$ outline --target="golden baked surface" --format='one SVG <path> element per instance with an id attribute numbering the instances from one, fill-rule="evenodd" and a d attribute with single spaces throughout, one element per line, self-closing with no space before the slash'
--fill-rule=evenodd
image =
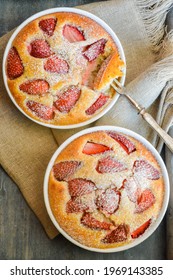
<path id="1" fill-rule="evenodd" d="M 32 118 L 41 122 L 57 125 L 66 125 L 75 124 L 86 121 L 102 111 L 116 93 L 110 86 L 112 80 L 123 75 L 122 68 L 124 64 L 120 59 L 115 43 L 109 34 L 98 24 L 90 18 L 75 13 L 60 12 L 39 17 L 28 24 L 18 33 L 13 42 L 6 61 L 6 69 L 8 86 L 15 100 L 22 110 Z"/>
<path id="2" fill-rule="evenodd" d="M 162 206 L 164 195 L 164 183 L 160 167 L 152 153 L 141 143 L 133 138 L 127 135 L 113 131 L 98 131 L 81 136 L 73 141 L 60 153 L 55 161 L 49 176 L 49 184 L 48 191 L 50 206 L 54 216 L 60 226 L 67 234 L 80 243 L 89 247 L 103 249 L 117 247 L 130 243 L 144 233 L 156 219 Z"/>

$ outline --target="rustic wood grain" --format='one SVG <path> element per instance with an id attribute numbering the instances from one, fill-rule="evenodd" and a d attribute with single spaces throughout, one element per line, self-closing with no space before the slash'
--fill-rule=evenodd
<path id="1" fill-rule="evenodd" d="M 123 252 L 108 254 L 100 254 L 84 250 L 72 244 L 61 235 L 58 236 L 53 240 L 48 239 L 41 225 L 26 203 L 17 187 L 2 168 L 0 168 L 0 259 L 60 259 L 68 260 L 89 259 L 107 259 L 111 260 L 122 259 L 128 260 L 135 259 L 166 259 L 166 250 L 165 219 L 153 235 L 146 241 L 134 248 Z M 69 0 L 64 1 L 52 0 L 47 1 L 43 0 L 34 1 L 22 0 L 0 0 L 0 34 L 1 36 L 9 31 L 18 25 L 24 20 L 33 14 L 42 10 L 49 8 L 63 6 L 71 6 L 80 5 L 93 2 L 98 2 L 100 1 L 80 0 Z"/>

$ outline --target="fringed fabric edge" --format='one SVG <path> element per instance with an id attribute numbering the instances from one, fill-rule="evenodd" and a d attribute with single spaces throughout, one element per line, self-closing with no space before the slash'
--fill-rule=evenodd
<path id="1" fill-rule="evenodd" d="M 142 19 L 143 20 L 146 31 L 151 42 L 153 47 L 152 50 L 157 53 L 158 52 L 162 49 L 163 40 L 165 35 L 165 22 L 167 14 L 173 5 L 173 4 L 172 0 L 135 0 L 137 6 Z"/>

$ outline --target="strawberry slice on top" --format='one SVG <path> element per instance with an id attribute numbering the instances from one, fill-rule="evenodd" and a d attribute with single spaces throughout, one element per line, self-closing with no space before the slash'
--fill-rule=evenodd
<path id="1" fill-rule="evenodd" d="M 133 171 L 135 174 L 136 175 L 140 176 L 145 177 L 148 179 L 153 180 L 158 180 L 160 177 L 160 172 L 146 160 L 144 159 L 139 159 L 141 160 L 137 160 L 134 162 Z"/>
<path id="2" fill-rule="evenodd" d="M 30 55 L 36 58 L 46 58 L 50 56 L 51 55 L 51 51 L 49 43 L 46 40 L 42 39 L 37 39 L 33 41 L 32 41 L 28 47 L 28 52 L 29 50 Z"/>
<path id="3" fill-rule="evenodd" d="M 57 21 L 57 19 L 53 18 L 46 18 L 48 19 L 44 19 L 39 22 L 39 26 L 41 30 L 49 36 L 52 36 L 54 32 Z"/>
<path id="4" fill-rule="evenodd" d="M 40 118 L 46 120 L 52 120 L 54 116 L 54 112 L 53 108 L 40 103 L 36 102 L 32 100 L 28 100 L 26 103 L 26 105 L 32 112 L 33 113 Z"/>
<path id="5" fill-rule="evenodd" d="M 54 105 L 60 112 L 64 113 L 68 113 L 73 108 L 80 97 L 81 93 L 81 90 L 76 86 L 70 86 L 70 87 L 65 90 L 66 91 L 61 92 L 57 99 L 54 103 Z"/>
<path id="6" fill-rule="evenodd" d="M 110 156 L 103 158 L 99 160 L 97 165 L 96 170 L 99 173 L 111 173 L 120 172 L 126 169 L 125 165 L 114 158 L 113 158 Z"/>
<path id="7" fill-rule="evenodd" d="M 10 80 L 15 79 L 19 77 L 23 74 L 24 70 L 24 68 L 21 59 L 17 50 L 15 47 L 12 47 L 9 52 L 7 58 L 7 74 Z"/>
<path id="8" fill-rule="evenodd" d="M 119 205 L 121 197 L 121 193 L 115 189 L 112 189 L 108 188 L 99 195 L 98 196 L 96 202 L 96 204 L 99 210 L 106 215 L 110 215 L 116 212 L 119 207 Z"/>
<path id="9" fill-rule="evenodd" d="M 43 95 L 47 93 L 48 93 L 49 87 L 49 83 L 45 80 L 41 79 L 37 79 L 35 80 L 29 80 L 23 83 L 19 86 L 20 90 L 21 90 L 26 93 L 32 95 Z"/>
<path id="10" fill-rule="evenodd" d="M 53 167 L 53 173 L 56 180 L 61 181 L 65 181 L 69 179 L 75 172 L 75 171 L 81 167 L 81 162 L 77 161 L 64 161 L 62 162 L 56 163 Z"/>
<path id="11" fill-rule="evenodd" d="M 128 235 L 129 231 L 129 226 L 125 224 L 121 224 L 119 225 L 113 230 L 105 236 L 102 240 L 103 243 L 111 243 L 122 242 L 126 240 L 127 240 Z"/>
<path id="12" fill-rule="evenodd" d="M 75 199 L 71 199 L 67 202 L 66 207 L 66 212 L 69 213 L 80 213 L 86 210 L 87 210 L 87 206 L 83 204 L 79 203 Z"/>
<path id="13" fill-rule="evenodd" d="M 139 184 L 135 178 L 134 177 L 130 177 L 126 179 L 123 182 L 123 186 L 125 190 L 130 201 L 134 203 L 137 203 L 138 200 L 141 196 L 142 191 L 140 186 L 139 185 Z"/>
<path id="14" fill-rule="evenodd" d="M 104 51 L 107 40 L 103 38 L 101 38 L 101 39 L 87 46 L 83 52 L 83 56 L 90 62 L 97 58 L 100 54 L 104 53 Z"/>
<path id="15" fill-rule="evenodd" d="M 71 43 L 83 41 L 85 41 L 85 39 L 84 32 L 79 29 L 78 27 L 67 24 L 63 27 L 63 34 L 64 38 L 65 38 Z"/>
<path id="16" fill-rule="evenodd" d="M 117 132 L 110 131 L 108 132 L 107 133 L 107 134 L 120 144 L 121 147 L 125 150 L 127 154 L 129 154 L 135 151 L 136 151 L 136 147 L 135 146 L 128 138 L 121 134 L 115 133 Z"/>
<path id="17" fill-rule="evenodd" d="M 151 223 L 151 219 L 148 220 L 143 224 L 131 233 L 131 237 L 134 239 L 139 237 L 139 236 L 143 234 L 150 225 Z"/>
<path id="18" fill-rule="evenodd" d="M 89 193 L 95 190 L 95 183 L 94 183 L 90 180 L 85 179 L 81 178 L 76 178 L 74 179 L 73 179 L 69 181 L 68 182 L 68 186 L 69 192 L 72 198 L 73 197 L 84 195 Z"/>
<path id="19" fill-rule="evenodd" d="M 88 141 L 85 145 L 82 151 L 82 153 L 89 155 L 93 155 L 103 153 L 110 150 L 112 149 L 107 146 L 102 144 L 91 142 Z"/>
<path id="20" fill-rule="evenodd" d="M 152 206 L 155 202 L 156 200 L 154 195 L 150 189 L 145 189 L 138 198 L 137 204 L 135 206 L 135 213 L 140 213 L 146 210 Z"/>
<path id="21" fill-rule="evenodd" d="M 109 96 L 107 96 L 101 93 L 97 100 L 84 112 L 88 115 L 92 115 L 96 113 L 96 111 L 97 111 L 106 104 L 106 103 L 109 99 Z"/>
<path id="22" fill-rule="evenodd" d="M 91 213 L 86 213 L 88 212 L 84 213 L 81 219 L 81 223 L 85 226 L 92 229 L 101 230 L 109 230 L 113 224 L 105 221 L 100 221 L 94 218 Z"/>
<path id="23" fill-rule="evenodd" d="M 44 65 L 44 69 L 48 72 L 60 74 L 65 74 L 69 72 L 69 66 L 66 60 L 63 59 L 58 57 L 54 55 L 47 59 L 47 60 Z"/>

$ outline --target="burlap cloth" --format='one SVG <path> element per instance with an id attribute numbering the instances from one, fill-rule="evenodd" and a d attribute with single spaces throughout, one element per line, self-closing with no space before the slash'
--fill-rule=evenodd
<path id="1" fill-rule="evenodd" d="M 165 130 L 169 130 L 173 120 L 173 94 L 171 77 L 173 79 L 173 31 L 165 36 L 165 20 L 167 13 L 173 2 L 173 0 L 115 0 L 113 1 L 99 2 L 79 7 L 93 13 L 103 19 L 117 34 L 123 46 L 125 52 L 127 65 L 126 91 L 132 95 L 138 101 L 155 117 Z M 26 200 L 41 222 L 50 238 L 55 237 L 58 233 L 50 221 L 45 208 L 43 198 L 43 183 L 44 173 L 50 158 L 59 145 L 68 137 L 82 128 L 70 130 L 52 130 L 36 124 L 29 120 L 17 110 L 10 100 L 4 87 L 1 72 L 0 77 L 0 158 L 1 164 L 8 174 L 17 184 Z M 157 136 L 148 125 L 136 112 L 124 97 L 120 97 L 118 101 L 112 109 L 103 117 L 91 126 L 98 125 L 111 125 L 122 126 L 134 130 L 146 138 L 161 150 L 163 142 L 158 142 Z M 8 40 L 12 33 L 11 31 L 0 39 L 0 59 L 2 60 L 4 49 Z M 161 102 L 158 98 L 162 91 Z"/>

